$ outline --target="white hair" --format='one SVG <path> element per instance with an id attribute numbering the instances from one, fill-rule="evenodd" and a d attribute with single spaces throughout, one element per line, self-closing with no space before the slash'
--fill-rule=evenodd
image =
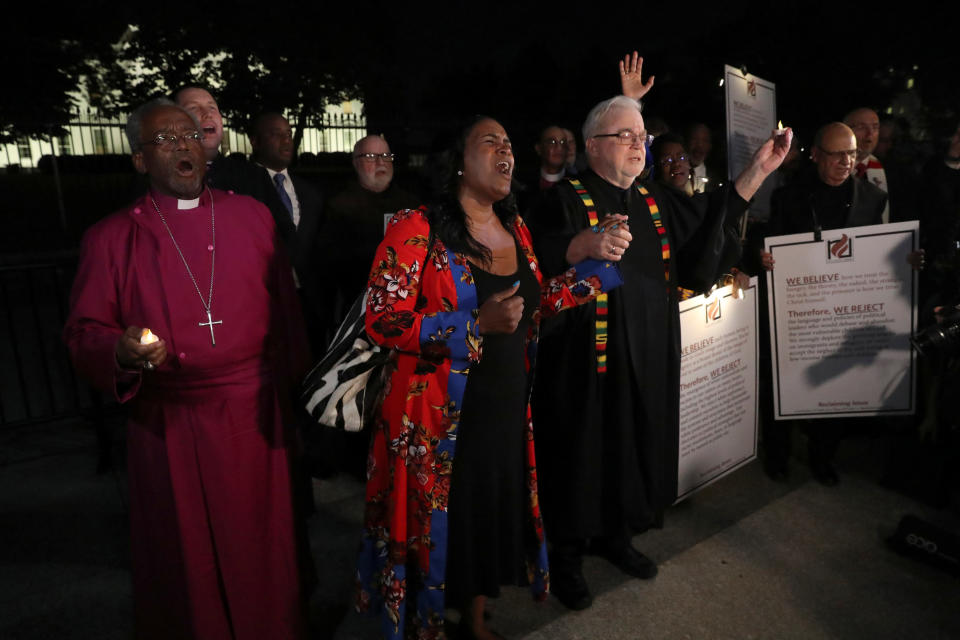
<path id="1" fill-rule="evenodd" d="M 599 103 L 592 108 L 588 114 L 582 128 L 584 143 L 596 134 L 602 119 L 613 109 L 632 109 L 640 113 L 642 112 L 641 104 L 636 100 L 623 95 L 619 95 Z"/>

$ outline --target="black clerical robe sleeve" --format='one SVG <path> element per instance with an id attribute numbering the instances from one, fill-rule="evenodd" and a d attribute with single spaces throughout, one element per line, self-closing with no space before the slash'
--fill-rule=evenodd
<path id="1" fill-rule="evenodd" d="M 717 279 L 737 263 L 742 255 L 738 229 L 741 218 L 749 204 L 731 187 L 726 187 L 714 191 L 689 197 L 682 193 L 668 189 L 657 189 L 656 198 L 661 208 L 665 210 L 671 232 L 672 250 L 676 252 L 677 282 L 680 286 L 699 292 L 707 291 Z"/>
<path id="2" fill-rule="evenodd" d="M 566 256 L 567 248 L 574 237 L 587 226 L 586 211 L 578 196 L 570 189 L 562 188 L 558 186 L 548 190 L 530 212 L 525 220 L 533 238 L 536 254 L 540 262 L 541 270 L 545 277 L 552 277 L 564 272 L 568 267 Z"/>

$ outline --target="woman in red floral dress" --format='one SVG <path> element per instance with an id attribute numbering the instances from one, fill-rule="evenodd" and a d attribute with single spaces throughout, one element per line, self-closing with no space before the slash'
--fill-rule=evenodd
<path id="1" fill-rule="evenodd" d="M 548 590 L 547 554 L 537 498 L 532 425 L 529 412 L 530 372 L 540 313 L 552 314 L 589 300 L 621 283 L 611 251 L 611 235 L 584 231 L 579 239 L 598 260 L 588 260 L 546 283 L 541 277 L 528 230 L 516 212 L 511 190 L 514 159 L 507 133 L 494 119 L 480 118 L 465 129 L 447 156 L 438 205 L 395 214 L 379 247 L 370 273 L 366 322 L 368 336 L 397 353 L 368 458 L 367 502 L 358 574 L 358 610 L 380 607 L 385 638 L 442 638 L 445 606 L 461 607 L 464 635 L 487 639 L 496 636 L 483 625 L 485 597 L 497 595 L 499 584 L 528 583 L 538 599 Z M 623 219 L 609 218 L 602 225 L 624 224 Z"/>

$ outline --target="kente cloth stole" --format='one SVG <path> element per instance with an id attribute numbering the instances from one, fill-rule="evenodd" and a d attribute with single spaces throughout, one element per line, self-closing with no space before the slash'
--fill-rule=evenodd
<path id="1" fill-rule="evenodd" d="M 605 373 L 607 369 L 606 349 L 607 345 L 608 307 L 608 295 L 604 293 L 596 296 L 595 346 L 597 361 L 597 373 Z M 649 191 L 638 183 L 635 187 L 644 198 L 649 209 L 654 226 L 660 239 L 665 281 L 669 282 L 670 245 L 661 217 L 658 206 Z M 586 208 L 589 222 L 591 227 L 595 227 L 600 223 L 595 203 L 583 184 L 577 178 L 569 178 L 570 183 Z"/>

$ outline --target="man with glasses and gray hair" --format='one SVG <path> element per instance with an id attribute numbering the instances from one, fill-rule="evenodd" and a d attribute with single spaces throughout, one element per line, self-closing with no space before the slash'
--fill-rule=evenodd
<path id="1" fill-rule="evenodd" d="M 210 188 L 205 183 L 206 164 L 200 123 L 194 116 L 166 99 L 145 104 L 133 112 L 127 126 L 134 168 L 149 179 L 149 191 L 129 206 L 99 222 L 85 234 L 64 334 L 75 368 L 96 387 L 130 407 L 126 427 L 135 630 L 136 638 L 301 638 L 303 629 L 287 454 L 289 411 L 283 411 L 307 367 L 305 339 L 289 265 L 278 246 L 272 217 L 266 207 L 254 199 Z"/>
<path id="2" fill-rule="evenodd" d="M 333 295 L 328 301 L 325 324 L 331 337 L 354 300 L 366 289 L 368 272 L 377 248 L 384 236 L 387 221 L 395 212 L 424 204 L 418 197 L 400 188 L 393 180 L 396 157 L 383 135 L 368 135 L 355 142 L 352 157 L 355 179 L 341 192 L 329 201 L 326 225 L 321 235 L 323 246 L 324 273 L 333 273 Z M 369 445 L 369 432 L 353 433 L 323 429 L 315 437 L 320 441 L 310 447 L 320 459 L 318 465 L 322 474 L 344 470 L 364 480 L 366 476 L 366 461 Z"/>
<path id="3" fill-rule="evenodd" d="M 594 106 L 582 128 L 588 169 L 551 189 L 529 221 L 543 272 L 554 276 L 598 249 L 621 269 L 625 285 L 606 296 L 542 324 L 533 402 L 537 433 L 537 455 L 540 498 L 551 550 L 551 590 L 567 608 L 588 608 L 593 601 L 582 572 L 582 555 L 589 550 L 602 554 L 629 575 L 650 579 L 658 572 L 654 562 L 632 547 L 633 534 L 661 525 L 664 509 L 676 499 L 679 437 L 679 334 L 678 285 L 701 289 L 714 279 L 724 249 L 723 220 L 739 218 L 764 178 L 779 166 L 789 149 L 792 132 L 788 129 L 767 139 L 731 189 L 693 198 L 636 180 L 644 168 L 648 137 L 638 101 L 619 95 Z M 617 216 L 617 228 L 594 234 L 579 233 L 590 226 L 598 230 L 607 216 Z"/>
<path id="4" fill-rule="evenodd" d="M 380 135 L 368 135 L 357 141 L 352 154 L 352 162 L 356 177 L 346 189 L 330 200 L 327 217 L 328 224 L 324 234 L 325 241 L 328 245 L 327 260 L 336 270 L 343 300 L 347 306 L 366 288 L 367 274 L 377 247 L 383 238 L 386 222 L 397 211 L 423 204 L 418 197 L 400 188 L 393 182 L 396 157 L 386 140 Z"/>

